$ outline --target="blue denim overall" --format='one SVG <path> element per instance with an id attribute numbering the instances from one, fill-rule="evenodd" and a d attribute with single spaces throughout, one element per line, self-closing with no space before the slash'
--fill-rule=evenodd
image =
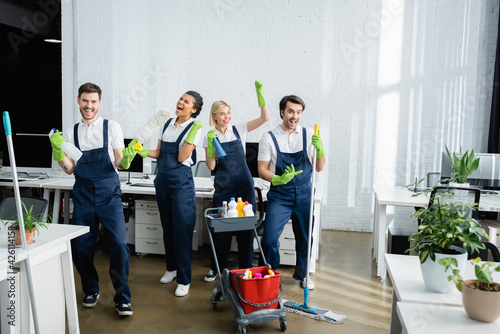
<path id="1" fill-rule="evenodd" d="M 191 281 L 191 256 L 192 240 L 196 217 L 195 187 L 191 168 L 178 162 L 179 150 L 179 144 L 184 136 L 194 123 L 190 123 L 175 142 L 161 142 L 160 153 L 157 160 L 158 172 L 154 181 L 157 200 L 163 232 L 163 238 L 166 256 L 166 270 L 171 271 L 177 270 L 177 284 L 189 285 Z M 173 119 L 169 119 L 165 125 L 162 133 L 166 130 Z M 196 151 L 193 151 L 192 156 L 194 163 L 196 160 Z"/>
<path id="2" fill-rule="evenodd" d="M 104 119 L 103 128 L 103 147 L 84 152 L 77 164 L 74 172 L 75 176 L 75 182 L 72 193 L 74 207 L 72 221 L 73 225 L 90 226 L 90 232 L 72 240 L 72 251 L 74 263 L 81 277 L 83 292 L 87 295 L 99 292 L 98 275 L 93 262 L 96 242 L 99 230 L 99 222 L 106 228 L 108 237 L 110 262 L 109 272 L 115 292 L 114 303 L 129 303 L 131 298 L 128 282 L 130 252 L 126 242 L 126 225 L 123 210 L 121 189 L 118 175 L 111 162 L 108 151 L 108 120 Z M 74 138 L 75 146 L 79 149 L 78 132 L 78 123 L 74 128 Z"/>
<path id="3" fill-rule="evenodd" d="M 307 150 L 307 144 L 306 129 L 303 127 L 303 150 L 295 153 L 282 153 L 275 137 L 272 132 L 269 132 L 277 150 L 276 175 L 282 175 L 286 167 L 293 164 L 296 171 L 303 170 L 303 172 L 297 175 L 289 182 L 285 185 L 271 186 L 267 196 L 267 206 L 264 227 L 264 235 L 262 241 L 263 248 L 266 259 L 273 269 L 277 269 L 280 262 L 279 245 L 279 239 L 288 220 L 292 218 L 292 226 L 295 237 L 296 245 L 296 265 L 293 277 L 298 280 L 302 280 L 306 276 L 308 236 L 311 192 L 311 185 L 312 165 L 308 157 Z"/>
<path id="4" fill-rule="evenodd" d="M 235 126 L 232 127 L 237 140 L 220 144 L 227 154 L 223 159 L 219 159 L 216 174 L 214 180 L 214 185 L 213 208 L 221 207 L 224 200 L 228 202 L 232 196 L 236 199 L 240 196 L 243 201 L 248 201 L 252 206 L 255 213 L 255 197 L 254 182 L 251 174 L 246 162 L 246 158 L 240 136 Z M 228 232 L 214 233 L 213 237 L 216 250 L 220 271 L 227 267 L 231 244 L 232 235 L 236 235 L 238 244 L 238 262 L 240 268 L 251 268 L 253 260 L 253 230 L 248 231 Z M 211 269 L 215 271 L 215 263 L 212 261 Z"/>

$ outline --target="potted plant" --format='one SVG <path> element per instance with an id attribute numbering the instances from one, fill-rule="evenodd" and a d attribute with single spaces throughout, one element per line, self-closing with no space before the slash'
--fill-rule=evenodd
<path id="1" fill-rule="evenodd" d="M 453 284 L 447 280 L 448 274 L 442 270 L 437 261 L 441 258 L 451 256 L 456 257 L 460 268 L 464 269 L 467 258 L 467 251 L 472 250 L 478 251 L 485 248 L 484 244 L 480 241 L 481 237 L 489 238 L 487 234 L 477 220 L 467 215 L 472 210 L 477 210 L 477 205 L 450 201 L 444 198 L 454 195 L 447 191 L 435 197 L 433 203 L 427 208 L 421 208 L 412 215 L 419 220 L 418 230 L 409 237 L 411 246 L 407 251 L 415 250 L 420 259 L 422 274 L 426 288 L 436 292 L 447 293 L 453 289 Z"/>
<path id="2" fill-rule="evenodd" d="M 451 163 L 452 169 L 452 174 L 450 177 L 450 182 L 455 182 L 461 184 L 466 184 L 466 181 L 469 176 L 478 169 L 479 165 L 480 158 L 475 155 L 474 148 L 469 154 L 469 150 L 462 153 L 462 148 L 460 148 L 460 153 L 457 155 L 454 151 L 453 156 L 450 152 L 447 146 L 445 146 L 446 151 Z"/>
<path id="3" fill-rule="evenodd" d="M 484 322 L 495 322 L 500 316 L 500 284 L 494 282 L 492 272 L 500 272 L 500 266 L 492 262 L 486 262 L 480 263 L 481 259 L 479 257 L 470 261 L 474 267 L 476 280 L 464 280 L 458 269 L 452 269 L 452 274 L 448 276 L 448 280 L 453 281 L 460 292 L 462 292 L 462 301 L 466 312 L 472 319 Z M 439 264 L 445 267 L 445 270 L 449 270 L 453 264 L 456 268 L 458 264 L 454 258 L 447 257 L 439 260 Z"/>
<path id="4" fill-rule="evenodd" d="M 33 206 L 28 210 L 22 201 L 23 210 L 24 208 L 23 218 L 27 244 L 30 244 L 34 242 L 33 238 L 36 231 L 38 234 L 38 228 L 42 227 L 47 229 L 51 218 L 47 217 L 48 222 L 44 221 L 44 214 L 37 214 L 33 213 Z M 14 230 L 15 238 L 15 242 L 17 246 L 22 244 L 21 238 L 20 225 L 17 215 L 13 216 L 11 221 L 2 221 L 5 226 L 8 226 L 9 229 Z"/>

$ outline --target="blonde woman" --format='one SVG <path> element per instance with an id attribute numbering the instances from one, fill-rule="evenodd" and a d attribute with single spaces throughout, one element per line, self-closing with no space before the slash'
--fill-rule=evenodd
<path id="1" fill-rule="evenodd" d="M 232 118 L 231 107 L 225 102 L 220 100 L 213 103 L 208 123 L 215 128 L 207 133 L 204 143 L 206 150 L 206 164 L 211 171 L 215 169 L 213 207 L 221 207 L 223 201 L 229 201 L 231 197 L 240 197 L 251 204 L 255 212 L 255 194 L 253 178 L 246 163 L 245 146 L 247 133 L 257 129 L 268 120 L 268 111 L 262 93 L 262 84 L 256 80 L 255 85 L 261 114 L 259 118 L 233 126 L 229 124 Z M 227 266 L 232 236 L 236 234 L 238 245 L 238 260 L 240 268 L 251 268 L 253 259 L 253 231 L 241 231 L 237 232 L 225 232 L 213 234 L 214 245 L 216 250 L 219 267 L 221 271 Z M 214 259 L 212 254 L 211 268 L 204 280 L 208 282 L 214 281 L 217 275 Z M 225 158 L 219 159 L 213 143 L 217 139 L 226 153 Z"/>

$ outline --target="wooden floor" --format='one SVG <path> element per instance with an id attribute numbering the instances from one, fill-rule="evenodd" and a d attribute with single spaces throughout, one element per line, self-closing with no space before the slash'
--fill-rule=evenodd
<path id="1" fill-rule="evenodd" d="M 229 301 L 220 301 L 216 310 L 213 310 L 209 298 L 218 281 L 207 283 L 202 280 L 208 269 L 210 259 L 209 245 L 193 253 L 191 292 L 185 298 L 174 297 L 176 282 L 162 285 L 159 281 L 165 270 L 164 258 L 160 256 L 137 256 L 134 252 L 131 257 L 129 282 L 132 295 L 133 316 L 120 318 L 115 311 L 113 301 L 114 292 L 108 274 L 108 258 L 106 252 L 97 252 L 95 261 L 100 277 L 100 289 L 101 296 L 95 308 L 89 309 L 80 306 L 83 297 L 79 275 L 75 270 L 75 276 L 81 333 L 237 333 L 237 326 L 234 320 Z M 382 281 L 375 277 L 376 269 L 372 258 L 371 243 L 372 233 L 323 230 L 320 253 L 315 276 L 311 276 L 316 286 L 309 294 L 309 305 L 347 315 L 348 319 L 344 324 L 332 324 L 287 312 L 287 333 L 311 334 L 316 333 L 389 333 L 392 286 L 389 281 Z M 303 290 L 292 277 L 293 267 L 281 267 L 277 270 L 282 274 L 283 298 L 303 303 L 304 298 Z M 279 320 L 246 327 L 248 333 L 280 333 Z"/>

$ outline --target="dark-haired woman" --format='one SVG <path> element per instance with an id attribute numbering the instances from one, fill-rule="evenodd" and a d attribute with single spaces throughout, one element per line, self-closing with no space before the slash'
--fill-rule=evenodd
<path id="1" fill-rule="evenodd" d="M 200 128 L 204 125 L 199 121 L 194 121 L 201 111 L 203 104 L 203 99 L 197 92 L 188 91 L 178 100 L 175 112 L 176 117 L 169 119 L 163 128 L 156 150 L 150 150 L 148 156 L 157 160 L 158 171 L 154 182 L 162 227 L 164 244 L 166 256 L 166 274 L 160 279 L 160 283 L 170 283 L 177 277 L 177 287 L 174 295 L 181 297 L 188 294 L 191 280 L 191 251 L 192 239 L 196 218 L 195 190 L 191 167 L 196 161 L 196 148 L 202 140 Z"/>

